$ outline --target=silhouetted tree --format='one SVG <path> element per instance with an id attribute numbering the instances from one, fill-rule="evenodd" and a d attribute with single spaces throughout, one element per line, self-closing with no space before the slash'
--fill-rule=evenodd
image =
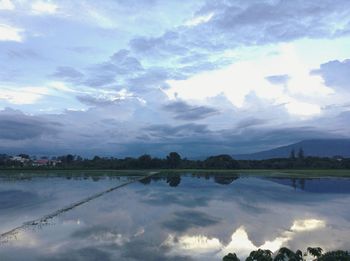
<path id="1" fill-rule="evenodd" d="M 169 176 L 167 177 L 167 181 L 166 181 L 169 185 L 171 187 L 176 187 L 181 183 L 181 179 L 180 175 L 176 175 L 174 176 Z"/>
<path id="2" fill-rule="evenodd" d="M 317 258 L 319 258 L 322 254 L 323 249 L 319 247 L 308 247 L 307 250 L 307 252 L 311 254 L 313 256 Z"/>
<path id="3" fill-rule="evenodd" d="M 303 149 L 301 147 L 298 152 L 298 158 L 300 159 L 304 159 L 304 155 L 305 157 Z"/>
<path id="4" fill-rule="evenodd" d="M 240 260 L 236 255 L 235 253 L 229 253 L 229 254 L 223 257 L 222 261 L 240 261 Z"/>
<path id="5" fill-rule="evenodd" d="M 247 257 L 246 261 L 272 261 L 272 251 L 268 250 L 265 250 L 259 249 L 255 251 L 252 251 L 248 257 Z"/>
<path id="6" fill-rule="evenodd" d="M 223 155 L 212 156 L 207 158 L 204 163 L 204 164 L 206 168 L 219 169 L 235 169 L 239 167 L 238 162 L 235 160 L 229 155 L 227 155 L 223 154 Z"/>
<path id="7" fill-rule="evenodd" d="M 137 159 L 137 164 L 139 168 L 145 168 L 145 169 L 153 167 L 152 166 L 152 159 L 150 155 L 145 154 L 141 156 Z"/>
<path id="8" fill-rule="evenodd" d="M 319 261 L 350 261 L 350 256 L 349 252 L 341 250 L 336 250 L 338 251 L 334 251 L 328 252 L 324 254 L 318 258 L 316 259 Z"/>
<path id="9" fill-rule="evenodd" d="M 293 148 L 290 153 L 290 154 L 289 158 L 293 160 L 295 159 L 295 151 Z"/>
<path id="10" fill-rule="evenodd" d="M 233 175 L 227 176 L 219 176 L 215 175 L 214 178 L 215 183 L 221 184 L 222 185 L 226 185 L 231 184 L 234 180 L 238 179 L 238 176 L 231 176 Z"/>
<path id="11" fill-rule="evenodd" d="M 283 261 L 287 260 L 292 261 L 303 261 L 303 253 L 299 250 L 298 249 L 295 253 L 291 250 L 285 247 L 281 247 L 283 248 L 280 248 L 276 255 L 274 259 L 274 261 Z"/>
<path id="12" fill-rule="evenodd" d="M 309 254 L 313 256 L 315 261 L 350 261 L 350 255 L 348 251 L 339 250 L 327 252 L 322 255 L 322 249 L 318 247 L 308 247 L 307 252 L 303 255 L 302 251 L 298 250 L 295 252 L 285 247 L 281 247 L 277 252 L 274 258 L 272 258 L 272 252 L 269 250 L 263 250 L 259 249 L 251 252 L 249 256 L 246 259 L 246 261 L 300 261 L 309 260 L 309 258 L 303 259 Z M 224 256 L 223 261 L 239 261 L 239 260 L 235 253 L 229 253 L 228 255 Z"/>
<path id="13" fill-rule="evenodd" d="M 166 159 L 167 163 L 167 166 L 170 168 L 175 168 L 179 167 L 179 166 L 181 162 L 181 156 L 176 152 L 173 152 L 169 153 L 169 154 Z"/>

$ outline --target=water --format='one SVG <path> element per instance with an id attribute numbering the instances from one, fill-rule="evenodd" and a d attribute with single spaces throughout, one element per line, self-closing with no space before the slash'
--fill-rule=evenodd
<path id="1" fill-rule="evenodd" d="M 267 248 L 273 251 L 284 245 L 294 250 L 311 246 L 320 246 L 326 250 L 339 249 L 350 249 L 350 179 L 340 178 L 301 179 L 246 177 L 215 175 L 194 175 L 187 173 L 166 178 L 157 176 L 129 184 L 61 214 L 42 223 L 26 226 L 16 231 L 15 236 L 7 236 L 0 246 L 0 260 L 166 260 L 221 260 L 223 256 L 229 252 L 236 252 L 241 259 L 257 248 Z M 75 179 L 57 178 L 35 178 L 28 180 L 0 180 L 0 232 L 3 233 L 28 221 L 49 213 L 73 202 L 93 194 L 135 179 L 137 177 L 126 177 L 118 179 L 105 178 L 94 181 L 90 179 Z"/>

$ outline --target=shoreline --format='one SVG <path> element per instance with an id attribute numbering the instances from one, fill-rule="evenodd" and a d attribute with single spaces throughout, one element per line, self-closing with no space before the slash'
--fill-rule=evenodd
<path id="1" fill-rule="evenodd" d="M 179 174 L 183 175 L 185 174 L 230 175 L 237 175 L 243 177 L 251 177 L 255 176 L 264 177 L 309 178 L 345 177 L 350 177 L 350 169 L 147 169 L 125 170 L 103 169 L 22 169 L 0 169 L 0 177 L 19 176 L 81 176 L 145 176 L 151 172 L 157 172 L 161 175 L 170 175 Z"/>

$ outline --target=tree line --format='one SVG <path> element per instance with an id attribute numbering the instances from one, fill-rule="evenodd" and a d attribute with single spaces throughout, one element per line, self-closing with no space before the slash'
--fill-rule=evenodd
<path id="1" fill-rule="evenodd" d="M 130 157 L 120 158 L 95 156 L 91 159 L 87 159 L 77 155 L 67 154 L 49 160 L 55 160 L 55 165 L 50 164 L 51 161 L 44 165 L 39 166 L 32 164 L 33 158 L 28 155 L 19 154 L 29 159 L 23 162 L 11 160 L 11 157 L 5 154 L 0 154 L 0 168 L 12 168 L 16 167 L 37 168 L 53 168 L 86 169 L 118 169 L 122 170 L 127 169 L 350 169 L 350 158 L 334 157 L 321 157 L 305 156 L 301 149 L 297 154 L 292 149 L 291 154 L 288 158 L 278 158 L 259 160 L 235 160 L 232 156 L 224 154 L 209 157 L 203 160 L 193 160 L 181 157 L 179 153 L 175 152 L 171 152 L 164 158 L 153 157 L 150 155 L 146 154 L 136 158 Z"/>
<path id="2" fill-rule="evenodd" d="M 249 256 L 244 260 L 249 261 L 301 261 L 310 260 L 311 256 L 311 260 L 320 261 L 350 261 L 350 256 L 349 252 L 341 250 L 331 251 L 324 253 L 322 248 L 318 247 L 308 247 L 306 252 L 304 254 L 300 249 L 295 252 L 285 247 L 282 247 L 277 251 L 275 255 L 269 250 L 264 250 L 260 249 L 251 252 Z M 230 253 L 224 257 L 223 257 L 222 261 L 240 261 L 240 260 L 235 253 Z"/>

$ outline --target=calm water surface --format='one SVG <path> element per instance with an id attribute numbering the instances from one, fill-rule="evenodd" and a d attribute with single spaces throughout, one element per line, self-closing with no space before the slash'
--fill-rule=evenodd
<path id="1" fill-rule="evenodd" d="M 193 175 L 189 173 L 180 176 L 176 175 L 167 178 L 156 176 L 129 184 L 38 224 L 25 226 L 0 240 L 0 260 L 166 260 L 221 260 L 223 256 L 229 252 L 235 252 L 241 257 L 245 257 L 252 249 L 265 248 L 274 251 L 283 245 L 295 249 L 310 246 L 319 246 L 327 250 L 338 249 L 350 249 L 350 179 L 340 178 L 306 179 L 266 178 L 251 177 L 247 178 L 226 175 Z M 29 221 L 40 217 L 93 194 L 135 179 L 135 177 L 107 178 L 96 179 L 88 178 L 71 179 L 54 177 L 56 178 L 8 179 L 0 178 L 0 233 L 4 233 Z"/>

